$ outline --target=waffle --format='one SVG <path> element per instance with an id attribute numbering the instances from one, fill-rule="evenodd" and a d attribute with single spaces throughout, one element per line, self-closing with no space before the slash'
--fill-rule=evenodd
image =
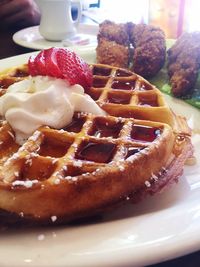
<path id="1" fill-rule="evenodd" d="M 113 116 L 132 117 L 136 119 L 149 120 L 167 123 L 172 126 L 174 125 L 174 120 L 173 115 L 171 111 L 166 103 L 162 94 L 158 89 L 140 76 L 135 74 L 130 71 L 118 68 L 106 66 L 107 65 L 95 64 L 93 71 L 94 75 L 93 82 L 93 86 L 88 90 L 88 94 L 89 94 L 96 100 L 100 107 L 104 109 L 108 113 Z"/>
<path id="2" fill-rule="evenodd" d="M 170 181 L 176 180 L 182 173 L 184 162 L 192 152 L 192 148 L 190 140 L 190 132 L 184 119 L 173 114 L 166 104 L 160 92 L 140 76 L 126 70 L 105 65 L 95 64 L 91 66 L 93 73 L 93 86 L 86 92 L 109 114 L 105 116 L 98 116 L 82 113 L 75 113 L 72 122 L 63 129 L 57 130 L 44 126 L 37 129 L 31 137 L 21 146 L 16 144 L 14 132 L 7 122 L 2 120 L 0 124 L 0 207 L 3 219 L 13 218 L 17 220 L 44 223 L 63 223 L 79 218 L 96 214 L 103 211 L 112 206 L 130 198 L 136 200 L 148 193 L 152 194 L 158 191 Z M 28 74 L 26 65 L 3 72 L 0 77 L 1 95 L 5 93 L 6 88 L 12 83 L 21 79 L 25 79 Z"/>

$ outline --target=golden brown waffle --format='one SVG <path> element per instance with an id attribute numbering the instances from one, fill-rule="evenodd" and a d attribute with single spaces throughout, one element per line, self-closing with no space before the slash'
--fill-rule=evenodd
<path id="1" fill-rule="evenodd" d="M 87 93 L 91 95 L 99 105 L 102 108 L 111 115 L 116 116 L 127 117 L 144 120 L 148 120 L 162 122 L 166 123 L 173 127 L 175 122 L 173 114 L 166 103 L 162 94 L 158 89 L 140 76 L 130 71 L 124 69 L 108 66 L 110 65 L 94 64 L 93 67 L 93 86 L 89 89 Z"/>
<path id="2" fill-rule="evenodd" d="M 72 122 L 63 129 L 57 130 L 45 126 L 38 129 L 21 147 L 15 143 L 15 137 L 13 131 L 6 121 L 2 121 L 0 125 L 0 207 L 4 216 L 9 214 L 18 216 L 22 219 L 47 223 L 68 221 L 78 218 L 94 214 L 130 197 L 136 200 L 146 192 L 155 193 L 171 180 L 175 180 L 182 173 L 184 162 L 191 153 L 190 133 L 184 120 L 175 117 L 165 103 L 163 98 L 159 91 L 142 78 L 128 71 L 103 65 L 91 65 L 94 77 L 93 86 L 87 91 L 102 108 L 108 112 L 109 116 L 97 116 L 90 114 L 76 113 Z M 0 84 L 5 84 L 5 78 L 15 80 L 25 78 L 27 73 L 26 66 L 22 66 L 20 73 L 24 73 L 19 78 L 13 69 L 0 76 Z"/>
<path id="3" fill-rule="evenodd" d="M 0 96 L 6 91 L 3 89 L 7 89 L 10 85 L 23 79 L 28 76 L 28 68 L 26 64 L 23 65 L 18 67 L 14 67 L 6 70 L 0 73 Z"/>

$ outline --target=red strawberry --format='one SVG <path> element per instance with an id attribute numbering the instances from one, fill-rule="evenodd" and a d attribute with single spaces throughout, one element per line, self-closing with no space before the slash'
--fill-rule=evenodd
<path id="1" fill-rule="evenodd" d="M 57 60 L 58 66 L 62 73 L 62 74 L 66 80 L 68 80 L 71 85 L 76 84 L 76 83 L 81 85 L 85 88 L 86 88 L 91 85 L 92 81 L 92 73 L 87 63 L 77 55 L 74 52 L 67 49 L 60 49 L 57 53 Z"/>
<path id="2" fill-rule="evenodd" d="M 84 88 L 87 88 L 91 86 L 92 84 L 92 73 L 91 69 L 90 69 L 88 64 L 80 57 L 78 57 L 74 52 L 74 61 L 77 67 L 77 69 L 81 70 L 79 71 L 79 75 L 80 83 Z"/>
<path id="3" fill-rule="evenodd" d="M 42 76 L 46 75 L 46 70 L 45 61 L 44 50 L 42 51 L 36 56 L 35 60 L 35 64 L 38 71 L 39 75 L 44 75 Z"/>
<path id="4" fill-rule="evenodd" d="M 54 77 L 61 78 L 63 78 L 63 76 L 59 68 L 58 69 L 57 58 L 57 53 L 59 49 L 60 48 L 52 48 L 44 50 L 45 61 L 46 71 L 47 75 Z"/>
<path id="5" fill-rule="evenodd" d="M 60 78 L 66 79 L 71 85 L 78 84 L 82 85 L 85 88 L 91 86 L 92 82 L 92 74 L 91 70 L 86 62 L 73 52 L 67 49 L 59 48 L 51 48 L 46 50 L 41 51 L 35 58 L 30 58 L 28 63 L 29 71 L 32 76 L 39 75 L 45 75 Z"/>
<path id="6" fill-rule="evenodd" d="M 75 64 L 73 56 L 73 52 L 68 50 L 63 49 L 59 49 L 56 56 L 57 58 L 57 63 L 60 70 L 63 76 L 71 85 L 79 82 L 78 75 Z"/>

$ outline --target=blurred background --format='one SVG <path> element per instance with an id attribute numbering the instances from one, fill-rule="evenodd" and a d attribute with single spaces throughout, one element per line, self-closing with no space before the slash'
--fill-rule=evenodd
<path id="1" fill-rule="evenodd" d="M 94 21 L 100 24 L 103 20 L 108 19 L 112 20 L 116 22 L 124 22 L 131 21 L 135 23 L 139 23 L 143 22 L 161 27 L 165 32 L 167 38 L 176 38 L 181 35 L 182 32 L 186 31 L 190 32 L 193 31 L 200 30 L 200 20 L 199 16 L 200 5 L 200 1 L 196 0 L 142 0 L 138 1 L 134 0 L 125 0 L 121 1 L 113 0 L 83 0 L 83 11 L 84 15 L 89 17 Z"/>

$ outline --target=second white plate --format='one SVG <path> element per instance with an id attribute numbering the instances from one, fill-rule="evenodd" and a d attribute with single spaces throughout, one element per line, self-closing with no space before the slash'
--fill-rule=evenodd
<path id="1" fill-rule="evenodd" d="M 13 35 L 13 41 L 17 44 L 24 47 L 33 49 L 38 50 L 44 49 L 52 47 L 61 47 L 66 46 L 64 42 L 58 42 L 48 41 L 46 40 L 40 35 L 39 30 L 39 26 L 32 26 L 34 27 L 29 27 L 21 30 L 17 32 Z M 96 38 L 98 31 L 98 25 L 93 25 L 81 24 L 78 26 L 77 33 L 80 34 L 84 34 L 84 35 L 89 37 L 90 39 L 90 43 L 85 46 L 90 46 L 96 44 Z M 83 44 L 82 46 L 78 46 L 81 47 L 85 47 Z"/>

